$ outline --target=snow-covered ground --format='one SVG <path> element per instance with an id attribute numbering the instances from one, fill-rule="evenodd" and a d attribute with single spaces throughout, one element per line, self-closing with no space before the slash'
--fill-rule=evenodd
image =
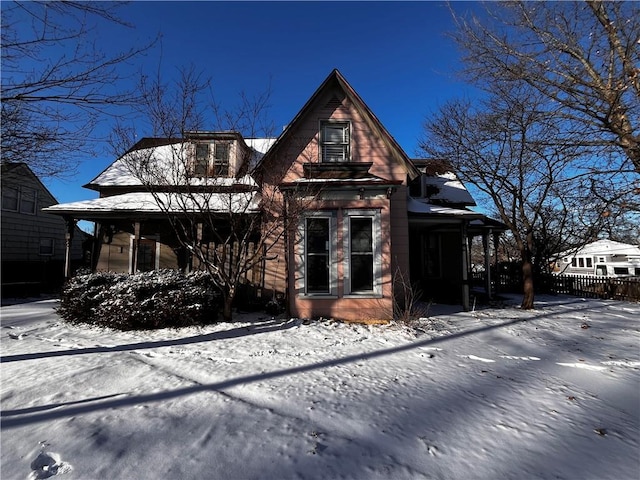
<path id="1" fill-rule="evenodd" d="M 512 306 L 465 313 L 435 305 L 418 330 L 397 325 L 372 326 L 239 316 L 235 323 L 149 332 L 118 332 L 66 325 L 54 314 L 55 300 L 36 301 L 1 308 L 2 387 L 1 478 L 120 479 L 585 479 L 640 479 L 640 304 L 561 297 L 538 297 L 536 311 L 522 311 Z"/>

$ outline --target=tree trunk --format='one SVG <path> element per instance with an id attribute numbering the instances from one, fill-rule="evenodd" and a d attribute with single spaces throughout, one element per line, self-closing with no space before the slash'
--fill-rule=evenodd
<path id="1" fill-rule="evenodd" d="M 521 309 L 528 310 L 534 308 L 534 292 L 533 269 L 531 254 L 531 250 L 527 248 L 523 248 L 521 251 L 523 280 L 523 299 L 521 305 Z"/>
<path id="2" fill-rule="evenodd" d="M 232 321 L 232 306 L 235 296 L 236 291 L 235 287 L 229 287 L 223 290 L 223 310 L 222 314 L 223 318 L 223 321 L 228 322 Z"/>
<path id="3" fill-rule="evenodd" d="M 224 296 L 223 303 L 223 310 L 222 315 L 223 321 L 228 322 L 232 321 L 232 307 L 233 297 L 232 297 L 228 294 Z"/>

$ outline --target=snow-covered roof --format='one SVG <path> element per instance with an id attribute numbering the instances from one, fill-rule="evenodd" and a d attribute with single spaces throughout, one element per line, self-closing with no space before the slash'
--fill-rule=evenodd
<path id="1" fill-rule="evenodd" d="M 247 175 L 240 179 L 225 177 L 211 177 L 201 178 L 188 175 L 186 170 L 187 164 L 188 142 L 178 142 L 173 144 L 154 146 L 130 151 L 115 161 L 86 186 L 90 188 L 101 187 L 124 187 L 141 186 L 145 184 L 164 185 L 184 185 L 187 178 L 190 185 L 203 185 L 230 186 L 235 184 L 256 185 L 253 179 Z M 259 157 L 263 154 L 259 149 L 268 148 L 273 139 L 250 139 L 251 146 Z"/>
<path id="2" fill-rule="evenodd" d="M 152 214 L 169 213 L 193 213 L 202 212 L 225 213 L 258 213 L 260 197 L 256 192 L 212 193 L 199 194 L 195 193 L 164 193 L 135 192 L 94 199 L 54 205 L 44 209 L 47 213 L 76 216 L 78 218 L 97 216 L 138 213 Z"/>
<path id="3" fill-rule="evenodd" d="M 640 247 L 633 245 L 614 241 L 606 239 L 599 240 L 586 245 L 575 253 L 564 252 L 559 255 L 565 255 L 569 254 L 574 256 L 597 255 L 622 255 L 640 258 Z"/>
<path id="4" fill-rule="evenodd" d="M 245 143 L 251 148 L 258 152 L 263 154 L 267 152 L 275 142 L 278 138 L 245 138 Z"/>
<path id="5" fill-rule="evenodd" d="M 438 201 L 444 203 L 463 205 L 475 205 L 474 199 L 461 181 L 459 180 L 454 172 L 447 172 L 431 176 L 425 176 L 424 181 L 427 188 L 427 194 L 429 199 L 433 201 Z M 431 190 L 435 193 L 428 194 Z"/>
<path id="6" fill-rule="evenodd" d="M 426 214 L 472 218 L 484 218 L 482 214 L 465 209 L 459 209 L 436 205 L 410 197 L 407 198 L 407 209 L 409 213 Z"/>

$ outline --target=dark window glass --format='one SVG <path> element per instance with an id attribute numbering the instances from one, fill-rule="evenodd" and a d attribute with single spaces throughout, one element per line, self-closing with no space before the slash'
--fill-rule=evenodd
<path id="1" fill-rule="evenodd" d="M 7 186 L 2 188 L 2 209 L 10 211 L 17 211 L 19 202 L 19 192 L 17 188 Z"/>
<path id="2" fill-rule="evenodd" d="M 142 272 L 151 271 L 155 269 L 155 254 L 156 246 L 155 241 L 151 240 L 141 239 L 138 248 L 137 269 Z"/>
<path id="3" fill-rule="evenodd" d="M 424 270 L 427 277 L 437 278 L 441 276 L 440 246 L 439 235 L 431 233 L 424 236 Z"/>
<path id="4" fill-rule="evenodd" d="M 373 241 L 372 218 L 351 218 L 350 222 L 351 262 L 351 292 L 373 291 Z"/>
<path id="5" fill-rule="evenodd" d="M 196 155 L 194 173 L 195 176 L 202 177 L 207 176 L 208 172 L 209 164 L 209 144 L 205 143 L 196 144 Z"/>
<path id="6" fill-rule="evenodd" d="M 20 199 L 20 212 L 25 213 L 31 214 L 35 214 L 36 212 L 37 203 L 36 202 L 37 194 L 36 190 L 27 188 L 22 188 Z"/>
<path id="7" fill-rule="evenodd" d="M 215 145 L 215 157 L 214 161 L 215 165 L 215 176 L 227 176 L 229 171 L 230 144 L 226 143 L 220 143 Z"/>
<path id="8" fill-rule="evenodd" d="M 330 293 L 329 268 L 329 218 L 308 218 L 306 221 L 306 230 L 305 234 L 306 242 L 306 287 L 307 293 Z"/>
<path id="9" fill-rule="evenodd" d="M 422 191 L 422 176 L 419 176 L 413 180 L 412 179 L 409 183 L 409 192 L 410 196 L 416 198 L 420 198 L 423 196 Z"/>

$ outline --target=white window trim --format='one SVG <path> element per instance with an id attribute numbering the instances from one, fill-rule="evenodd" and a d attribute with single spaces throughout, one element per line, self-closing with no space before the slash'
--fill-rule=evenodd
<path id="1" fill-rule="evenodd" d="M 356 298 L 382 298 L 382 273 L 381 250 L 382 233 L 381 230 L 381 215 L 380 210 L 376 209 L 358 210 L 343 210 L 343 241 L 344 263 L 343 267 L 344 281 L 344 293 L 345 297 Z M 351 285 L 351 277 L 350 273 L 351 269 L 351 251 L 350 218 L 372 218 L 373 254 L 373 290 L 364 292 L 352 292 Z"/>
<path id="2" fill-rule="evenodd" d="M 326 298 L 333 299 L 337 298 L 337 286 L 338 282 L 337 275 L 337 218 L 336 211 L 319 211 L 307 213 L 301 217 L 298 227 L 299 248 L 296 260 L 296 288 L 298 296 L 302 298 Z M 329 292 L 325 293 L 307 292 L 306 261 L 306 219 L 313 218 L 325 218 L 329 219 Z"/>
<path id="3" fill-rule="evenodd" d="M 318 138 L 318 161 L 321 163 L 325 163 L 329 164 L 334 163 L 347 163 L 352 161 L 352 124 L 350 120 L 334 119 L 324 119 L 319 121 Z M 323 147 L 325 143 L 323 140 L 323 126 L 332 124 L 341 125 L 346 125 L 349 140 L 346 144 L 347 146 L 346 158 L 340 162 L 329 161 L 324 159 L 323 151 Z"/>

